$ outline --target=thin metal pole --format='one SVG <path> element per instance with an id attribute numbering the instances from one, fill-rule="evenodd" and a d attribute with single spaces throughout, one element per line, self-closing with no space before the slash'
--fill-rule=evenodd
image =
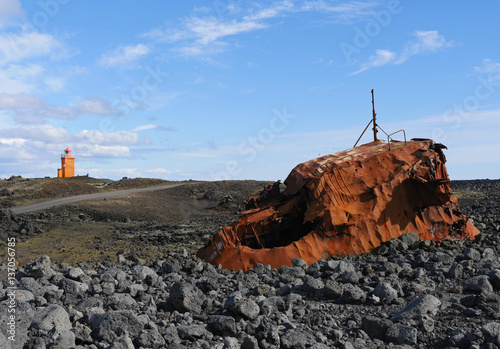
<path id="1" fill-rule="evenodd" d="M 377 130 L 376 115 L 374 101 L 374 91 L 372 88 L 371 92 L 372 96 L 372 101 L 373 119 L 373 127 L 374 141 L 378 141 L 377 134 L 378 131 Z"/>

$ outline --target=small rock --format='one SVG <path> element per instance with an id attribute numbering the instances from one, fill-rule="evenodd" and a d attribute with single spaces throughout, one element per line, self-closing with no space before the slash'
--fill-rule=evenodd
<path id="1" fill-rule="evenodd" d="M 417 343 L 417 329 L 407 326 L 396 323 L 390 326 L 385 333 L 385 337 L 386 341 L 399 344 L 407 344 L 411 345 Z"/>
<path id="2" fill-rule="evenodd" d="M 77 267 L 78 268 L 70 268 L 68 272 L 68 277 L 71 279 L 75 280 L 79 280 L 80 277 L 85 274 L 81 268 Z"/>
<path id="3" fill-rule="evenodd" d="M 314 335 L 308 332 L 295 330 L 289 330 L 284 334 L 280 337 L 281 343 L 281 348 L 300 349 L 304 349 L 310 347 L 311 344 L 316 342 Z"/>
<path id="4" fill-rule="evenodd" d="M 489 273 L 489 279 L 492 285 L 496 290 L 500 290 L 500 269 L 495 269 Z"/>
<path id="5" fill-rule="evenodd" d="M 346 303 L 349 304 L 361 304 L 366 302 L 366 294 L 362 289 L 357 286 L 348 283 L 348 284 L 344 285 L 344 291 L 341 299 Z"/>
<path id="6" fill-rule="evenodd" d="M 138 336 L 133 341 L 136 346 L 139 347 L 158 349 L 165 347 L 165 340 L 160 334 L 157 330 L 146 329 L 139 332 Z"/>
<path id="7" fill-rule="evenodd" d="M 56 334 L 70 331 L 72 327 L 68 314 L 64 308 L 56 304 L 52 304 L 44 308 L 38 309 L 35 313 L 31 325 L 33 328 L 42 330 L 46 331 L 50 331 L 54 329 Z"/>
<path id="8" fill-rule="evenodd" d="M 435 297 L 431 295 L 423 295 L 411 303 L 406 307 L 392 317 L 390 321 L 397 322 L 403 319 L 414 319 L 421 315 L 425 315 L 434 316 L 438 312 L 441 301 Z"/>
<path id="9" fill-rule="evenodd" d="M 337 299 L 341 297 L 343 293 L 344 289 L 344 288 L 343 284 L 337 282 L 332 280 L 326 280 L 323 289 L 321 290 L 321 294 L 322 298 L 329 299 Z"/>
<path id="10" fill-rule="evenodd" d="M 366 332 L 370 338 L 375 339 L 373 338 L 384 340 L 387 329 L 393 324 L 390 320 L 386 319 L 382 319 L 377 317 L 371 316 L 367 316 L 362 319 L 361 329 Z"/>
<path id="11" fill-rule="evenodd" d="M 481 331 L 487 341 L 493 343 L 497 345 L 500 345 L 500 323 L 498 322 L 490 322 L 482 326 Z"/>
<path id="12" fill-rule="evenodd" d="M 128 310 L 120 310 L 116 311 L 110 311 L 105 313 L 92 315 L 89 321 L 90 327 L 92 328 L 94 335 L 97 339 L 101 339 L 111 343 L 118 337 L 115 331 L 127 331 L 130 336 L 134 337 L 138 335 L 140 331 L 144 329 L 144 325 L 132 311 Z"/>
<path id="13" fill-rule="evenodd" d="M 29 276 L 36 278 L 39 278 L 43 276 L 47 275 L 51 273 L 51 264 L 49 256 L 45 255 L 43 255 L 28 263 L 25 267 L 25 273 Z"/>
<path id="14" fill-rule="evenodd" d="M 157 273 L 152 269 L 147 266 L 142 265 L 138 265 L 133 267 L 131 271 L 134 278 L 137 282 L 142 283 L 145 281 L 146 277 L 150 276 L 151 277 L 157 279 L 158 277 Z"/>
<path id="15" fill-rule="evenodd" d="M 417 233 L 413 233 L 411 232 L 409 233 L 405 233 L 400 236 L 399 237 L 398 239 L 400 240 L 409 247 L 413 246 L 415 244 L 419 241 L 419 236 Z"/>
<path id="16" fill-rule="evenodd" d="M 259 315 L 260 309 L 258 305 L 252 300 L 248 298 L 244 297 L 238 294 L 228 298 L 225 303 L 224 308 L 231 310 L 235 314 L 243 317 L 247 319 L 253 319 Z"/>
<path id="17" fill-rule="evenodd" d="M 174 283 L 170 290 L 170 296 L 168 301 L 174 309 L 183 312 L 190 312 L 198 314 L 202 313 L 202 305 L 206 297 L 203 294 L 200 289 L 187 282 L 181 281 Z"/>
<path id="18" fill-rule="evenodd" d="M 398 293 L 390 284 L 386 283 L 378 283 L 373 292 L 374 295 L 379 298 L 381 303 L 386 304 L 390 304 L 395 300 L 398 298 Z"/>
<path id="19" fill-rule="evenodd" d="M 467 291 L 477 293 L 482 293 L 493 292 L 493 287 L 489 281 L 488 277 L 485 275 L 479 275 L 481 276 L 476 276 L 468 279 L 463 282 L 463 287 L 464 291 Z"/>
<path id="20" fill-rule="evenodd" d="M 475 249 L 471 248 L 466 248 L 463 253 L 464 254 L 464 258 L 467 259 L 475 261 L 479 261 L 481 259 L 481 255 L 480 252 Z"/>
<path id="21" fill-rule="evenodd" d="M 209 340 L 213 338 L 213 334 L 207 330 L 207 325 L 183 325 L 178 327 L 177 328 L 178 334 L 180 338 L 186 340 L 193 341 L 197 339 L 207 339 Z"/>
<path id="22" fill-rule="evenodd" d="M 235 336 L 237 332 L 236 326 L 236 322 L 234 318 L 230 316 L 218 315 L 213 315 L 209 317 L 207 325 L 209 330 L 213 333 L 219 336 L 225 337 L 226 336 Z"/>

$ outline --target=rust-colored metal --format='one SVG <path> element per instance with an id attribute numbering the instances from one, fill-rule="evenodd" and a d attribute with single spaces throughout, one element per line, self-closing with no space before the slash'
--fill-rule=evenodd
<path id="1" fill-rule="evenodd" d="M 244 271 L 252 268 L 257 263 L 268 264 L 275 268 L 285 265 L 291 265 L 291 258 L 303 258 L 308 265 L 322 258 L 369 252 L 384 242 L 408 232 L 418 233 L 421 240 L 472 239 L 479 233 L 472 223 L 460 210 L 456 197 L 451 194 L 445 164 L 446 160 L 442 150 L 445 146 L 428 139 L 416 139 L 406 142 L 392 141 L 390 150 L 386 142 L 379 140 L 354 148 L 308 161 L 295 167 L 285 181 L 286 190 L 280 190 L 280 182 L 268 185 L 264 191 L 248 200 L 247 207 L 239 219 L 218 232 L 197 254 L 201 258 L 215 265 L 220 264 L 225 268 Z"/>

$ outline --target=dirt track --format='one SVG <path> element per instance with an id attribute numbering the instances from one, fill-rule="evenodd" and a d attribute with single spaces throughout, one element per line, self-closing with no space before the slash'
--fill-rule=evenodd
<path id="1" fill-rule="evenodd" d="M 167 189 L 187 184 L 185 183 L 179 183 L 177 184 L 173 184 L 142 188 L 104 192 L 67 197 L 39 202 L 32 204 L 11 208 L 11 211 L 16 214 L 26 213 L 45 209 L 56 206 L 88 200 L 98 200 L 106 198 L 133 194 L 143 192 Z"/>

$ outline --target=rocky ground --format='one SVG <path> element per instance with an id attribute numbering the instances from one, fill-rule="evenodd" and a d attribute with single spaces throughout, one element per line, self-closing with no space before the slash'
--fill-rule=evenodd
<path id="1" fill-rule="evenodd" d="M 49 256 L 38 257 L 15 272 L 15 342 L 9 341 L 9 308 L 13 294 L 8 287 L 7 264 L 3 263 L 0 293 L 0 348 L 29 348 L 323 348 L 500 348 L 500 181 L 453 181 L 452 186 L 463 207 L 481 233 L 474 241 L 421 242 L 411 233 L 390 241 L 373 252 L 356 257 L 334 258 L 307 265 L 301 260 L 294 260 L 294 266 L 275 269 L 260 265 L 245 273 L 220 269 L 197 259 L 183 247 L 186 241 L 178 240 L 178 250 L 150 260 L 142 259 L 131 253 L 118 254 L 114 262 L 65 264 L 52 262 Z M 195 201 L 214 191 L 205 189 L 188 191 Z M 210 211 L 222 210 L 232 200 L 224 199 Z"/>

